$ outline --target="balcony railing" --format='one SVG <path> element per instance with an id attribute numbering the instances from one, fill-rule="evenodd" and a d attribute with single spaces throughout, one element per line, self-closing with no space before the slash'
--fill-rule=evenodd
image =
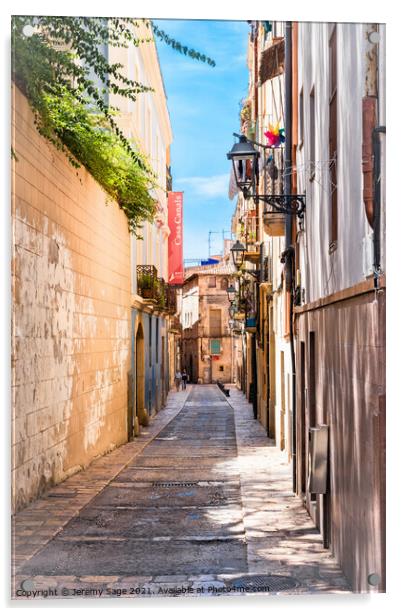
<path id="1" fill-rule="evenodd" d="M 151 265 L 137 265 L 137 292 L 142 298 L 156 303 L 158 300 L 158 285 L 157 270 L 155 266 Z"/>
<path id="2" fill-rule="evenodd" d="M 168 285 L 162 277 L 158 277 L 158 272 L 155 266 L 151 265 L 137 265 L 137 291 L 140 296 L 154 305 L 161 310 L 169 311 L 171 314 L 175 314 L 177 308 L 176 299 L 176 289 L 174 286 Z"/>
<path id="3" fill-rule="evenodd" d="M 171 285 L 167 285 L 167 309 L 171 314 L 175 314 L 177 310 L 177 291 L 175 286 Z"/>

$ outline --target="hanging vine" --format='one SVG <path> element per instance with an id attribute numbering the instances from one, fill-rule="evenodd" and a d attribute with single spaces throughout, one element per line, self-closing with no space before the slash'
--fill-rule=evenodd
<path id="1" fill-rule="evenodd" d="M 143 93 L 153 91 L 150 87 L 128 78 L 121 63 L 108 63 L 106 52 L 102 54 L 102 49 L 149 43 L 153 34 L 178 51 L 198 60 L 214 65 L 213 61 L 194 50 L 182 46 L 150 21 L 144 23 L 152 31 L 147 39 L 139 36 L 139 21 L 132 19 L 81 17 L 19 16 L 12 19 L 12 78 L 26 96 L 33 110 L 35 124 L 40 134 L 66 155 L 74 167 L 84 166 L 112 198 L 116 200 L 127 216 L 130 231 L 136 234 L 144 220 L 152 221 L 156 212 L 156 203 L 152 193 L 156 185 L 156 176 L 146 158 L 123 133 L 116 120 L 119 110 L 110 106 L 107 99 L 109 92 L 134 101 Z"/>

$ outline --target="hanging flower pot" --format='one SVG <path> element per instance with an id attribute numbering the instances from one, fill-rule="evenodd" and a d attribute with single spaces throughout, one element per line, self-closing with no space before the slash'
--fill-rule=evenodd
<path id="1" fill-rule="evenodd" d="M 285 225 L 286 215 L 282 213 L 266 210 L 263 215 L 263 222 L 264 230 L 266 234 L 272 237 L 285 236 Z"/>

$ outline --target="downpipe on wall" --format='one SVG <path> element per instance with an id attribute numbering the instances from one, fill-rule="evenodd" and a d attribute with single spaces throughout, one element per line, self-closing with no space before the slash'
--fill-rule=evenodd
<path id="1" fill-rule="evenodd" d="M 374 159 L 373 164 L 374 201 L 373 206 L 373 233 L 374 255 L 373 263 L 374 277 L 374 286 L 377 290 L 379 287 L 379 277 L 381 273 L 381 138 L 380 134 L 385 134 L 386 130 L 385 126 L 378 126 L 373 129 L 372 135 Z"/>

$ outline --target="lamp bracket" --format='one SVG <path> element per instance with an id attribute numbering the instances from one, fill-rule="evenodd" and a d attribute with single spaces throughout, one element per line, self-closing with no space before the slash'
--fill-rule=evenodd
<path id="1" fill-rule="evenodd" d="M 241 272 L 243 273 L 250 274 L 255 277 L 258 278 L 260 274 L 260 270 L 254 270 L 246 269 L 242 269 Z"/>
<path id="2" fill-rule="evenodd" d="M 253 195 L 253 199 L 256 201 L 262 201 L 271 207 L 273 211 L 272 212 L 266 208 L 264 210 L 264 214 L 274 213 L 276 212 L 291 215 L 296 215 L 300 218 L 303 218 L 306 205 L 305 199 L 305 195 L 299 195 L 295 194 L 287 195 L 282 195 L 271 194 L 269 195 Z"/>

